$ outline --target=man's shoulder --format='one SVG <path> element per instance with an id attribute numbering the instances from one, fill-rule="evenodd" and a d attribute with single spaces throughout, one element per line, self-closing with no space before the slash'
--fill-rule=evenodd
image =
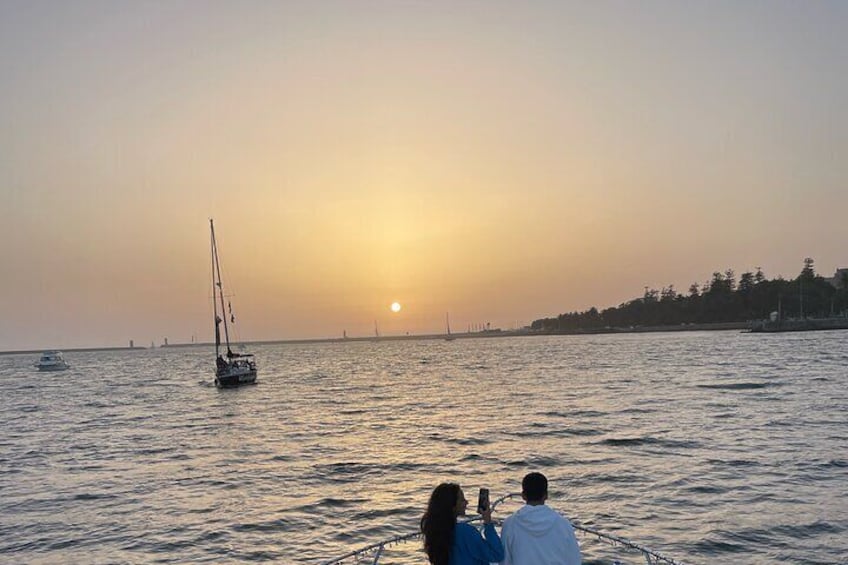
<path id="1" fill-rule="evenodd" d="M 563 514 L 557 510 L 545 504 L 540 506 L 540 512 L 542 512 L 549 516 L 549 519 L 560 524 L 568 529 L 574 529 L 569 519 Z"/>
<path id="2" fill-rule="evenodd" d="M 549 507 L 551 513 L 556 515 L 556 519 L 568 524 L 570 526 L 571 524 L 569 519 L 562 513 L 554 509 Z"/>

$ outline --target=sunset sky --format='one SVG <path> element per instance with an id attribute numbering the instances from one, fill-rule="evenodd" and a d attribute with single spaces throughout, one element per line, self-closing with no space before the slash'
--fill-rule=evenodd
<path id="1" fill-rule="evenodd" d="M 0 350 L 124 345 L 213 339 L 208 218 L 214 218 L 225 275 L 244 340 L 371 335 L 376 319 L 383 334 L 442 332 L 447 310 L 455 332 L 483 322 L 505 329 L 570 310 L 611 306 L 641 295 L 643 287 L 673 284 L 680 292 L 726 268 L 795 277 L 809 255 L 824 276 L 848 264 L 848 72 L 848 2 L 732 2 L 262 1 L 40 2 L 0 1 L 0 209 L 3 215 Z"/>

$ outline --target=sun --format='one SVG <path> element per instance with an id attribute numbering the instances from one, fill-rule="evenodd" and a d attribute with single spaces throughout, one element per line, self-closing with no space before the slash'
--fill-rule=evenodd
<path id="1" fill-rule="evenodd" d="M 396 313 L 400 311 L 402 307 L 401 308 L 401 304 L 397 302 L 393 302 L 390 307 L 391 311 Z"/>

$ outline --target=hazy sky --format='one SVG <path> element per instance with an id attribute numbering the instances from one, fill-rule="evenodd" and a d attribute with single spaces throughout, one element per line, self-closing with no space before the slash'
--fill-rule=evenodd
<path id="1" fill-rule="evenodd" d="M 446 310 L 456 332 L 483 321 L 506 328 L 566 311 L 615 305 L 640 295 L 644 286 L 674 285 L 680 292 L 728 268 L 795 277 L 809 255 L 825 276 L 848 263 L 845 243 L 848 208 L 848 3 L 807 1 L 659 2 L 198 1 L 95 2 L 0 0 L 0 204 L 3 215 L 0 349 L 122 345 L 212 338 L 208 219 L 214 216 L 225 277 L 245 340 L 370 335 L 376 319 L 383 334 L 443 331 Z M 395 299 L 404 306 L 398 315 L 388 309 Z"/>

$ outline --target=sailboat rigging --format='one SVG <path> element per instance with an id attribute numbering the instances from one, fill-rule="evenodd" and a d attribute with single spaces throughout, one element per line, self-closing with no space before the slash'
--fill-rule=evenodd
<path id="1" fill-rule="evenodd" d="M 229 387 L 256 383 L 257 369 L 252 354 L 233 352 L 230 344 L 228 317 L 230 323 L 235 324 L 235 319 L 231 303 L 227 302 L 229 309 L 225 309 L 224 292 L 220 271 L 220 264 L 219 260 L 213 220 L 210 219 L 212 259 L 213 294 L 213 310 L 215 326 L 215 345 L 216 367 L 214 384 L 218 387 Z M 226 346 L 226 358 L 221 354 L 222 344 L 220 327 L 223 322 L 224 330 L 224 342 Z"/>
<path id="2" fill-rule="evenodd" d="M 447 341 L 453 341 L 455 338 L 451 333 L 449 321 L 449 314 L 450 313 L 446 312 L 446 335 L 444 339 Z"/>

